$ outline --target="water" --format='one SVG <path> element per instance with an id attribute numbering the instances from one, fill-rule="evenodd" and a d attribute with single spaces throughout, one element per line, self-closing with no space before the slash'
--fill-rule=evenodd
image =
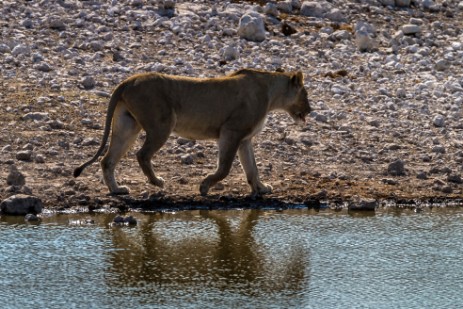
<path id="1" fill-rule="evenodd" d="M 463 209 L 437 210 L 433 209 L 418 213 L 407 211 L 382 211 L 375 214 L 350 214 L 346 212 L 316 212 L 312 210 L 262 211 L 256 210 L 230 211 L 198 211 L 158 214 L 133 214 L 140 223 L 135 227 L 108 227 L 115 215 L 56 215 L 44 218 L 40 224 L 25 224 L 21 218 L 1 217 L 0 222 L 0 303 L 2 308 L 460 308 L 463 301 Z M 89 218 L 95 220 L 93 225 L 76 225 L 68 222 Z"/>

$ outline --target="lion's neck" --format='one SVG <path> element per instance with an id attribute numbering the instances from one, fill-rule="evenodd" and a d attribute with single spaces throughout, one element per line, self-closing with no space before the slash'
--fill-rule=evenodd
<path id="1" fill-rule="evenodd" d="M 274 80 L 269 86 L 270 87 L 269 92 L 269 109 L 270 111 L 275 110 L 281 110 L 285 109 L 285 102 L 284 98 L 286 93 L 287 93 L 288 87 L 288 78 L 285 76 L 273 76 Z"/>

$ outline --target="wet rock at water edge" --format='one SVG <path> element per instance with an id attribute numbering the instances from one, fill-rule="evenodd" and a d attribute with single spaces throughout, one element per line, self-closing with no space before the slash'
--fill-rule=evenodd
<path id="1" fill-rule="evenodd" d="M 10 197 L 2 201 L 0 205 L 1 213 L 9 215 L 22 215 L 24 216 L 30 213 L 34 214 L 41 213 L 43 207 L 42 202 L 40 198 L 34 196 L 21 194 L 17 194 Z"/>
<path id="2" fill-rule="evenodd" d="M 379 204 L 377 200 L 373 199 L 353 199 L 355 200 L 349 202 L 348 205 L 348 210 L 351 211 L 373 211 L 377 208 Z"/>
<path id="3" fill-rule="evenodd" d="M 129 216 L 125 217 L 119 215 L 117 216 L 116 216 L 110 224 L 110 226 L 133 226 L 137 225 L 138 222 L 137 221 L 133 216 Z"/>
<path id="4" fill-rule="evenodd" d="M 40 218 L 35 214 L 30 213 L 26 215 L 24 219 L 27 222 L 39 222 L 40 220 Z"/>

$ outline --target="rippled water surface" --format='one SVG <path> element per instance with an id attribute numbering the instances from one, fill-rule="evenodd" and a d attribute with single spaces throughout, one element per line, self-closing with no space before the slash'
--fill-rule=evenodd
<path id="1" fill-rule="evenodd" d="M 40 224 L 25 224 L 21 218 L 1 217 L 0 222 L 0 303 L 2 308 L 461 308 L 463 301 L 463 211 L 459 209 L 439 210 L 432 209 L 419 213 L 408 211 L 384 211 L 373 214 L 304 210 L 271 211 L 255 210 L 231 211 L 201 211 L 155 214 L 134 214 L 139 223 L 136 227 L 108 227 L 115 215 L 56 215 L 44 218 Z M 85 224 L 85 219 L 93 219 L 94 225 Z"/>

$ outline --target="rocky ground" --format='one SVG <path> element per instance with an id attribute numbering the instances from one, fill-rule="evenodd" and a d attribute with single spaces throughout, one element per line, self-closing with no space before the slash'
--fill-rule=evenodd
<path id="1" fill-rule="evenodd" d="M 1 4 L 0 79 L 0 200 L 19 193 L 36 195 L 48 209 L 95 209 L 131 205 L 155 207 L 159 205 L 258 205 L 331 201 L 394 200 L 404 201 L 457 198 L 462 196 L 463 126 L 461 121 L 463 98 L 463 1 L 402 0 L 262 1 L 89 1 L 23 1 L 3 0 Z M 217 149 L 213 141 L 191 141 L 172 136 L 153 161 L 157 173 L 166 180 L 166 187 L 161 191 L 147 184 L 134 156 L 143 139 L 143 135 L 118 167 L 118 180 L 132 189 L 131 197 L 110 197 L 102 180 L 99 165 L 94 164 L 75 180 L 72 176 L 73 169 L 94 154 L 101 139 L 105 113 L 110 93 L 118 83 L 134 73 L 152 71 L 193 76 L 219 76 L 244 67 L 272 70 L 303 71 L 313 110 L 305 127 L 297 127 L 286 114 L 276 113 L 270 115 L 265 129 L 255 140 L 256 155 L 262 179 L 274 187 L 274 193 L 263 199 L 253 200 L 246 197 L 249 190 L 237 159 L 228 178 L 214 188 L 208 198 L 199 197 L 198 189 L 201 178 L 215 169 Z"/>

